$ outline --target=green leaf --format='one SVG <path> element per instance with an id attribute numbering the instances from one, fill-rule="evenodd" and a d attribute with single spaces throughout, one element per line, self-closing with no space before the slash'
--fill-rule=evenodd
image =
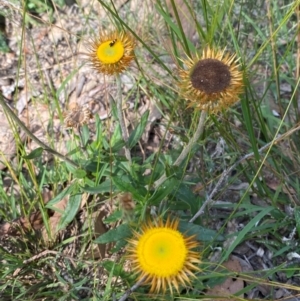
<path id="1" fill-rule="evenodd" d="M 81 163 L 80 161 L 82 167 L 87 171 L 98 173 L 102 170 L 102 173 L 106 170 L 108 169 L 109 165 L 108 163 L 104 163 L 99 161 L 84 161 Z M 103 156 L 103 161 L 109 161 L 108 158 L 107 158 Z"/>
<path id="2" fill-rule="evenodd" d="M 223 241 L 224 237 L 213 230 L 205 228 L 199 225 L 193 224 L 186 221 L 180 221 L 179 226 L 179 230 L 183 233 L 189 236 L 195 235 L 195 238 L 199 241 L 212 241 L 214 240 L 219 241 Z"/>
<path id="3" fill-rule="evenodd" d="M 118 152 L 119 151 L 125 146 L 125 142 L 123 140 L 119 140 L 115 142 L 115 143 L 111 148 L 111 152 L 114 153 Z"/>
<path id="4" fill-rule="evenodd" d="M 118 241 L 117 241 L 115 245 L 110 251 L 111 253 L 115 253 L 120 251 L 122 249 L 127 245 L 127 241 L 125 240 L 120 240 Z"/>
<path id="5" fill-rule="evenodd" d="M 250 221 L 242 230 L 237 233 L 237 236 L 235 240 L 229 247 L 227 250 L 226 254 L 225 254 L 223 259 L 226 260 L 227 260 L 228 256 L 230 255 L 237 245 L 244 241 L 247 234 L 247 233 L 255 231 L 256 224 L 260 222 L 263 218 L 263 217 L 271 212 L 271 211 L 275 209 L 272 207 L 264 207 L 266 208 L 262 208 L 260 212 L 252 219 Z"/>
<path id="6" fill-rule="evenodd" d="M 66 80 L 63 80 L 61 84 L 58 88 L 56 92 L 56 98 L 59 99 L 60 93 L 64 91 L 66 86 L 72 79 L 81 67 L 80 65 L 80 67 L 73 69 L 71 73 L 64 79 Z"/>
<path id="7" fill-rule="evenodd" d="M 41 157 L 42 154 L 44 150 L 42 147 L 38 147 L 29 154 L 25 156 L 22 157 L 25 159 L 29 159 L 29 160 Z"/>
<path id="8" fill-rule="evenodd" d="M 76 166 L 69 164 L 71 163 L 66 162 L 65 163 L 67 170 L 73 174 L 76 172 L 77 168 L 78 167 L 74 167 Z"/>
<path id="9" fill-rule="evenodd" d="M 96 127 L 96 132 L 95 141 L 98 149 L 102 149 L 101 148 L 103 144 L 102 140 L 106 138 L 104 137 L 103 132 L 103 128 L 102 123 L 100 119 L 98 114 L 95 115 Z"/>
<path id="10" fill-rule="evenodd" d="M 157 190 L 154 193 L 148 200 L 148 204 L 151 205 L 159 205 L 162 200 L 173 192 L 176 187 L 178 187 L 179 183 L 179 181 L 173 178 L 167 180 L 159 186 Z"/>
<path id="11" fill-rule="evenodd" d="M 69 186 L 62 191 L 54 198 L 47 203 L 45 207 L 51 209 L 55 210 L 54 209 L 53 205 L 54 205 L 63 199 L 63 198 L 72 193 L 75 187 L 75 182 L 74 184 Z"/>
<path id="12" fill-rule="evenodd" d="M 105 260 L 107 261 L 103 261 L 102 266 L 109 272 L 113 271 L 113 276 L 117 277 L 121 277 L 123 278 L 128 277 L 126 278 L 130 277 L 131 273 L 128 273 L 123 270 L 123 266 L 122 265 L 115 262 L 116 261 Z"/>
<path id="13" fill-rule="evenodd" d="M 96 243 L 103 244 L 114 242 L 121 240 L 125 241 L 127 239 L 131 237 L 132 233 L 131 228 L 127 225 L 129 224 L 121 224 L 121 225 L 114 229 L 112 229 L 98 237 L 94 242 Z"/>
<path id="14" fill-rule="evenodd" d="M 214 274 L 210 276 L 210 277 L 205 283 L 206 287 L 212 287 L 212 288 L 217 285 L 220 285 L 226 281 L 227 278 L 228 280 L 228 270 L 225 268 L 221 266 L 218 267 L 218 271 L 214 276 Z"/>
<path id="15" fill-rule="evenodd" d="M 121 132 L 121 128 L 120 125 L 117 125 L 115 128 L 115 129 L 110 141 L 111 141 L 111 145 L 112 149 L 114 147 L 120 147 L 118 146 L 123 147 L 121 146 L 122 142 L 124 144 Z"/>
<path id="16" fill-rule="evenodd" d="M 85 123 L 82 127 L 82 135 L 81 135 L 83 147 L 87 147 L 86 146 L 90 138 L 90 134 L 88 126 Z"/>
<path id="17" fill-rule="evenodd" d="M 74 194 L 76 195 L 71 195 L 67 203 L 67 205 L 60 219 L 58 226 L 58 231 L 63 229 L 71 222 L 72 222 L 76 215 L 80 207 L 82 196 L 82 194 Z"/>
<path id="18" fill-rule="evenodd" d="M 80 179 L 84 178 L 86 175 L 87 174 L 85 170 L 81 169 L 77 168 L 79 169 L 76 169 L 73 173 L 74 177 Z"/>
<path id="19" fill-rule="evenodd" d="M 200 197 L 194 194 L 191 188 L 187 185 L 183 183 L 181 183 L 178 188 L 177 186 L 175 191 L 175 188 L 174 191 L 174 196 L 176 199 L 176 203 L 171 205 L 173 207 L 172 208 L 176 206 L 182 206 L 189 210 L 193 216 L 199 209 L 200 203 Z"/>
<path id="20" fill-rule="evenodd" d="M 140 122 L 136 128 L 134 129 L 129 138 L 128 143 L 130 149 L 136 145 L 143 134 L 148 121 L 149 111 L 148 109 L 142 116 Z"/>
<path id="21" fill-rule="evenodd" d="M 125 175 L 121 177 L 113 177 L 112 180 L 115 185 L 120 191 L 125 192 L 130 192 L 135 200 L 140 201 L 138 202 L 143 202 L 144 198 L 144 197 L 147 193 L 147 191 L 145 187 L 141 186 L 137 188 L 133 186 L 133 181 L 129 181 L 131 180 L 126 176 Z"/>
<path id="22" fill-rule="evenodd" d="M 286 275 L 287 278 L 289 279 L 294 276 L 295 273 L 298 273 L 299 269 L 299 268 L 298 264 L 291 264 L 293 265 L 289 265 L 288 269 L 285 271 Z"/>
<path id="23" fill-rule="evenodd" d="M 114 189 L 113 188 L 111 180 L 107 180 L 102 183 L 101 184 L 94 187 L 84 186 L 82 189 L 86 192 L 90 193 L 91 194 L 96 194 L 110 192 Z"/>
<path id="24" fill-rule="evenodd" d="M 9 46 L 8 45 L 7 40 L 5 36 L 5 34 L 3 34 L 0 30 L 0 52 L 4 53 L 8 53 L 10 50 Z"/>
<path id="25" fill-rule="evenodd" d="M 114 98 L 113 98 L 111 94 L 108 95 L 109 99 L 109 102 L 112 115 L 115 120 L 118 120 L 118 114 L 116 102 Z"/>
<path id="26" fill-rule="evenodd" d="M 121 210 L 116 210 L 103 221 L 106 224 L 108 224 L 116 222 L 122 219 L 123 215 L 123 211 Z"/>
<path id="27" fill-rule="evenodd" d="M 283 212 L 277 209 L 275 209 L 271 211 L 270 214 L 272 216 L 276 219 L 274 220 L 281 220 L 285 218 L 286 216 L 287 215 Z"/>
<path id="28" fill-rule="evenodd" d="M 277 249 L 275 253 L 274 251 L 273 254 L 272 258 L 277 258 L 275 257 L 281 256 L 290 252 L 291 251 L 293 251 L 293 247 L 290 245 L 286 245 L 288 246 L 279 247 L 281 246 L 276 246 L 276 247 L 281 249 Z M 266 242 L 263 242 L 263 244 L 266 244 Z"/>

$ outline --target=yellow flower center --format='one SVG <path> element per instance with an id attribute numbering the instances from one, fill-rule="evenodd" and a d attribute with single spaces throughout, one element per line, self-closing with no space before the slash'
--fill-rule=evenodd
<path id="1" fill-rule="evenodd" d="M 183 237 L 179 231 L 163 227 L 159 227 L 146 230 L 140 238 L 137 248 L 137 255 L 139 263 L 142 268 L 142 270 L 148 274 L 154 275 L 158 277 L 168 277 L 177 275 L 182 269 L 185 263 L 188 250 Z"/>
<path id="2" fill-rule="evenodd" d="M 120 61 L 124 54 L 124 47 L 121 41 L 115 40 L 109 40 L 111 41 L 107 41 L 100 44 L 97 50 L 97 58 L 104 64 L 112 64 L 116 63 Z"/>

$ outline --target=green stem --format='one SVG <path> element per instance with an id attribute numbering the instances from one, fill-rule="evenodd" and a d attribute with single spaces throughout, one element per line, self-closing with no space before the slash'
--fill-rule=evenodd
<path id="1" fill-rule="evenodd" d="M 2 94 L 0 92 L 0 104 L 8 115 L 14 120 L 27 135 L 29 137 L 34 141 L 47 152 L 50 153 L 75 167 L 80 167 L 77 163 L 63 155 L 59 153 L 44 143 L 31 133 L 31 132 L 6 103 Z"/>
<path id="2" fill-rule="evenodd" d="M 188 156 L 192 149 L 194 145 L 195 145 L 202 134 L 203 133 L 205 121 L 206 121 L 207 113 L 206 111 L 202 111 L 200 117 L 197 128 L 193 136 L 190 140 L 186 147 L 184 148 L 179 156 L 174 163 L 173 166 L 179 166 L 185 159 Z M 165 174 L 163 176 L 154 183 L 154 187 L 156 188 L 160 186 L 167 178 Z"/>
<path id="3" fill-rule="evenodd" d="M 187 146 L 183 149 L 181 153 L 173 165 L 175 166 L 179 166 L 187 156 L 188 156 L 192 149 L 195 144 L 203 133 L 205 121 L 206 121 L 207 113 L 206 111 L 202 111 L 200 117 L 198 125 L 196 130 L 193 136 L 190 140 Z"/>
<path id="4" fill-rule="evenodd" d="M 121 78 L 119 74 L 116 75 L 117 91 L 117 101 L 116 99 L 117 107 L 117 112 L 120 125 L 121 129 L 122 136 L 125 143 L 125 147 L 124 148 L 126 157 L 130 164 L 132 162 L 131 157 L 130 149 L 128 147 L 128 138 L 127 127 L 126 127 L 122 109 L 122 95 Z"/>

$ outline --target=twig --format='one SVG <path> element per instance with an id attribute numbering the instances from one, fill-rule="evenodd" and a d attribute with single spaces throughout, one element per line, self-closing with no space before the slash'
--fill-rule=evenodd
<path id="1" fill-rule="evenodd" d="M 193 222 L 198 217 L 203 214 L 206 207 L 211 201 L 214 196 L 221 185 L 225 177 L 239 164 L 249 158 L 253 156 L 254 156 L 254 152 L 253 152 L 246 155 L 239 160 L 229 168 L 223 172 L 218 182 L 213 190 L 203 204 L 196 214 L 191 218 L 189 222 Z M 299 130 L 300 128 L 300 123 L 299 121 L 296 125 L 287 132 L 281 135 L 279 135 L 279 131 L 281 127 L 279 126 L 275 135 L 276 138 L 258 150 L 259 153 L 270 147 L 270 149 L 271 149 L 273 145 L 284 139 L 288 137 L 293 133 Z M 300 81 L 298 81 L 296 85 L 295 89 L 291 98 L 292 99 L 294 98 L 299 85 L 300 85 Z M 285 120 L 287 113 L 292 102 L 291 101 L 286 109 L 285 113 L 282 118 L 282 120 Z"/>
<path id="2" fill-rule="evenodd" d="M 224 170 L 219 179 L 219 180 L 214 188 L 210 194 L 195 215 L 191 218 L 189 222 L 194 222 L 199 216 L 203 214 L 205 209 L 217 192 L 219 188 L 222 184 L 227 175 L 233 170 L 241 163 L 246 160 L 254 156 L 254 152 L 252 152 L 248 154 L 241 158 L 230 167 L 228 169 Z M 279 136 L 274 140 L 273 140 L 259 149 L 258 152 L 261 153 L 266 149 L 270 147 L 270 148 L 275 144 L 289 136 L 296 131 L 300 129 L 300 127 L 299 122 L 295 127 L 288 132 L 284 134 Z"/>
<path id="3" fill-rule="evenodd" d="M 117 101 L 116 99 L 117 107 L 117 112 L 120 125 L 121 129 L 122 136 L 125 143 L 125 147 L 124 148 L 126 157 L 130 164 L 132 162 L 131 157 L 130 149 L 128 147 L 128 135 L 127 130 L 124 119 L 122 108 L 122 94 L 121 79 L 119 74 L 116 75 L 117 91 Z"/>
<path id="4" fill-rule="evenodd" d="M 134 291 L 143 283 L 144 279 L 143 277 L 142 279 L 141 279 L 137 282 L 129 289 L 125 292 L 125 294 L 117 301 L 125 301 L 133 291 Z"/>
<path id="5" fill-rule="evenodd" d="M 47 152 L 50 153 L 75 167 L 80 167 L 77 163 L 63 155 L 59 153 L 58 152 L 47 145 L 40 140 L 34 135 L 31 132 L 6 103 L 2 94 L 0 92 L 0 104 L 6 112 L 20 127 L 27 135 L 29 137 L 34 141 Z"/>
<path id="6" fill-rule="evenodd" d="M 44 256 L 45 255 L 50 254 L 57 255 L 58 253 L 59 252 L 48 250 L 46 250 L 42 252 L 38 254 L 37 254 L 32 257 L 28 259 L 23 261 L 23 265 L 27 265 L 32 262 Z M 14 271 L 13 275 L 14 277 L 18 276 L 18 275 L 22 269 L 23 268 L 18 268 Z"/>

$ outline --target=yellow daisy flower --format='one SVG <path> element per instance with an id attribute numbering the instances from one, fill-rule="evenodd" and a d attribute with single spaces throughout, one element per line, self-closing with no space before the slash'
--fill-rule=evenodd
<path id="1" fill-rule="evenodd" d="M 179 292 L 179 284 L 183 285 L 190 284 L 190 278 L 195 277 L 193 271 L 200 271 L 196 264 L 200 263 L 200 257 L 199 253 L 191 250 L 199 245 L 193 236 L 186 237 L 177 230 L 179 222 L 178 218 L 172 221 L 168 218 L 165 224 L 162 219 L 158 219 L 157 223 L 149 222 L 143 225 L 140 233 L 134 231 L 134 237 L 129 240 L 128 257 L 132 262 L 133 271 L 139 274 L 139 280 L 143 280 L 143 284 L 151 284 L 150 292 L 157 292 L 161 291 L 164 293 L 168 287 L 173 294 L 172 286 Z"/>
<path id="2" fill-rule="evenodd" d="M 222 51 L 212 49 L 208 47 L 204 49 L 201 58 L 198 54 L 193 59 L 189 58 L 183 61 L 188 70 L 182 69 L 179 72 L 183 97 L 189 101 L 189 107 L 193 107 L 197 109 L 207 111 L 210 113 L 216 113 L 236 103 L 239 99 L 239 95 L 243 90 L 243 74 L 239 69 L 239 65 L 237 62 L 236 55 L 225 54 L 225 49 Z"/>
<path id="3" fill-rule="evenodd" d="M 99 38 L 93 41 L 92 45 L 90 47 L 90 51 L 89 55 L 92 65 L 98 72 L 103 73 L 109 75 L 117 74 L 123 72 L 134 58 L 134 54 L 135 40 L 128 34 L 124 32 L 119 32 L 115 31 L 110 33 L 100 32 Z"/>

